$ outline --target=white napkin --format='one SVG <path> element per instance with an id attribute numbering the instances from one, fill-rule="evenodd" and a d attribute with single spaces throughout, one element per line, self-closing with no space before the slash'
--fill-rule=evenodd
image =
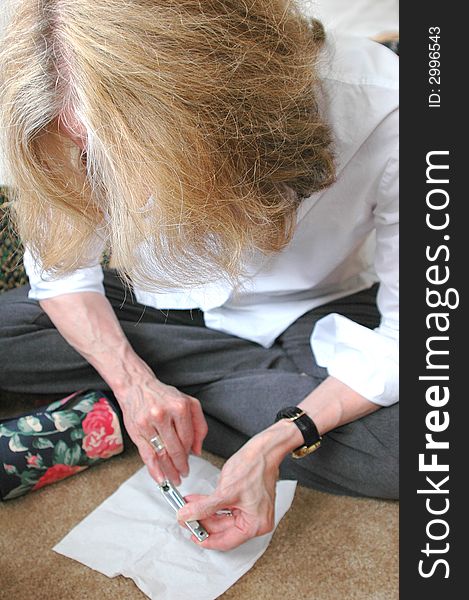
<path id="1" fill-rule="evenodd" d="M 272 533 L 252 539 L 235 549 L 225 552 L 202 549 L 190 540 L 191 533 L 178 525 L 174 511 L 165 501 L 155 482 L 143 467 L 69 533 L 53 550 L 76 560 L 110 577 L 122 575 L 133 579 L 137 586 L 151 599 L 166 600 L 212 600 L 218 597 L 249 570 L 266 549 L 272 537 Z M 208 494 L 215 489 L 219 470 L 204 459 L 190 456 L 190 474 L 179 487 L 182 494 Z M 296 481 L 279 481 L 277 485 L 275 512 L 275 528 L 290 507 L 295 493 Z"/>

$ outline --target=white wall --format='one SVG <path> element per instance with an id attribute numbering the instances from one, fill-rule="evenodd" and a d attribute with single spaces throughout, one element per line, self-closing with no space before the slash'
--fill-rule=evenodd
<path id="1" fill-rule="evenodd" d="M 365 37 L 370 37 L 382 32 L 399 31 L 399 5 L 398 0 L 301 0 L 305 5 L 306 12 L 318 17 L 327 28 L 331 28 L 354 35 Z"/>

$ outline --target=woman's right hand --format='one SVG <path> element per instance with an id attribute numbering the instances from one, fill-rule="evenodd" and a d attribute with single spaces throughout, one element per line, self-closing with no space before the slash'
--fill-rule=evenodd
<path id="1" fill-rule="evenodd" d="M 159 483 L 168 478 L 176 485 L 180 485 L 181 477 L 189 473 L 188 458 L 190 452 L 200 456 L 203 441 L 208 431 L 207 425 L 199 400 L 159 381 L 147 366 L 143 362 L 145 373 L 132 381 L 116 394 L 123 413 L 125 428 L 138 449 L 141 457 L 153 478 Z M 157 453 L 149 441 L 155 434 L 159 436 L 165 445 L 165 449 Z"/>
<path id="2" fill-rule="evenodd" d="M 122 409 L 125 427 L 136 446 L 152 477 L 159 483 L 168 477 L 177 486 L 180 482 L 180 476 L 188 474 L 188 456 L 191 451 L 200 455 L 203 441 L 209 429 L 198 400 L 158 380 L 147 364 L 135 353 L 125 335 L 107 298 L 103 295 L 93 292 L 81 292 L 67 294 L 40 301 L 41 306 L 66 340 L 76 350 L 94 367 L 113 391 Z M 158 434 L 165 444 L 165 451 L 157 454 L 149 440 Z"/>

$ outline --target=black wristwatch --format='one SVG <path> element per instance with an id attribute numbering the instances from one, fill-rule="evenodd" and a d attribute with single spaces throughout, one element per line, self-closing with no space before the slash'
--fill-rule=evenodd
<path id="1" fill-rule="evenodd" d="M 314 422 L 303 410 L 296 406 L 291 406 L 283 409 L 278 412 L 275 421 L 276 422 L 282 419 L 286 419 L 292 421 L 300 430 L 303 436 L 304 444 L 292 451 L 292 457 L 297 458 L 301 458 L 317 450 L 321 445 L 322 438 L 320 435 Z"/>

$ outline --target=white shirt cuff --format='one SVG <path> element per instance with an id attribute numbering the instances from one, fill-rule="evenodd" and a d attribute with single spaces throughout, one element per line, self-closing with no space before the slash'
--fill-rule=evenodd
<path id="1" fill-rule="evenodd" d="M 33 257 L 29 249 L 25 249 L 23 261 L 31 288 L 28 297 L 35 300 L 42 300 L 65 294 L 80 292 L 96 292 L 104 295 L 103 276 L 103 272 L 100 264 L 94 265 L 88 267 L 80 268 L 68 275 L 55 278 L 42 271 L 40 266 Z"/>
<path id="2" fill-rule="evenodd" d="M 336 313 L 331 313 L 317 322 L 311 337 L 311 346 L 318 365 L 326 368 L 329 374 L 341 381 L 370 401 L 382 406 L 389 406 L 399 401 L 398 383 L 399 379 L 398 362 L 398 340 L 381 334 L 378 330 L 372 330 Z"/>

